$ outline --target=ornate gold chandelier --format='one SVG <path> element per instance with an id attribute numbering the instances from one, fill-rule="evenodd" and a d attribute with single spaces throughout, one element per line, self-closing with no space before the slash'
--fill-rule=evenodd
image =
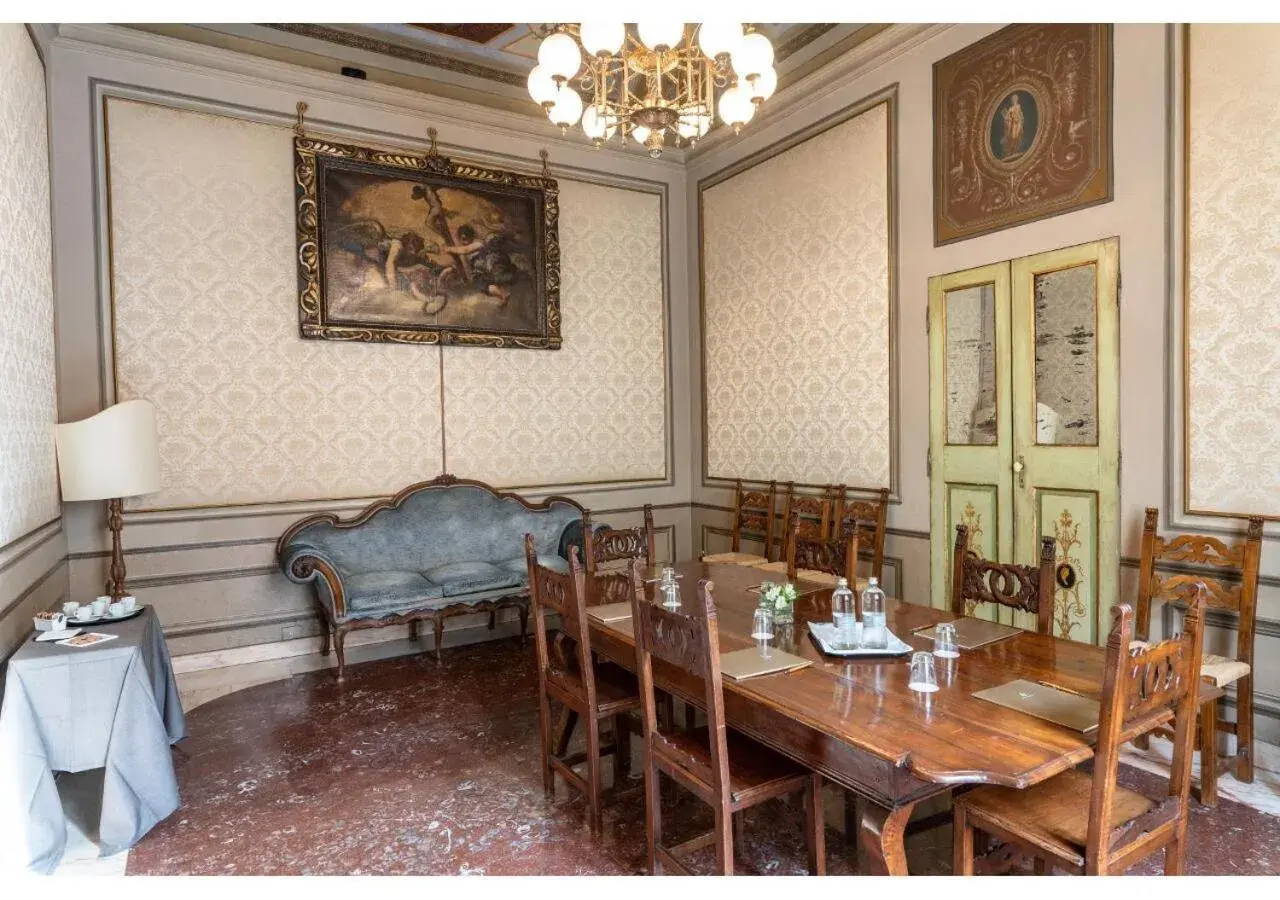
<path id="1" fill-rule="evenodd" d="M 617 135 L 621 141 L 629 136 L 658 158 L 665 146 L 690 146 L 711 129 L 713 112 L 737 134 L 776 89 L 778 77 L 773 66 L 774 50 L 767 37 L 739 23 L 640 23 L 634 26 L 621 23 L 564 24 L 548 27 L 538 51 L 538 63 L 528 77 L 529 94 L 565 132 L 579 122 L 585 134 L 598 146 Z"/>

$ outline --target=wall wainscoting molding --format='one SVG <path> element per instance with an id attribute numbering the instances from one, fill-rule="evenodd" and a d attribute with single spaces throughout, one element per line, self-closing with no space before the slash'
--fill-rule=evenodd
<path id="1" fill-rule="evenodd" d="M 785 477 L 812 486 L 844 481 L 871 487 L 887 486 L 897 495 L 896 336 L 896 85 L 698 182 L 699 244 L 701 250 L 702 476 L 705 487 L 724 486 L 727 478 L 766 479 Z"/>
<path id="2" fill-rule="evenodd" d="M 161 427 L 165 491 L 132 504 L 131 518 L 145 511 L 310 502 L 316 497 L 360 498 L 453 469 L 495 483 L 517 486 L 670 484 L 672 450 L 664 184 L 612 185 L 560 180 L 564 347 L 555 352 L 379 345 L 364 346 L 302 340 L 297 336 L 290 132 L 286 127 L 104 94 L 103 131 L 111 305 L 105 347 L 117 401 L 142 395 L 156 403 Z M 150 250 L 158 239 L 180 258 L 201 258 L 200 303 L 194 303 L 190 267 L 164 265 Z M 575 453 L 566 453 L 560 423 L 575 419 Z"/>

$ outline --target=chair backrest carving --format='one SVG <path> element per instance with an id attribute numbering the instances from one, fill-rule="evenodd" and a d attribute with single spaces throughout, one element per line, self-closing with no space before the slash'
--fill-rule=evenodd
<path id="1" fill-rule="evenodd" d="M 804 536 L 801 521 L 793 518 L 789 528 L 786 555 L 788 580 L 796 580 L 799 570 L 804 569 L 818 571 L 847 579 L 850 587 L 856 593 L 856 570 L 859 542 L 862 532 L 855 521 L 844 538 L 821 538 Z"/>
<path id="2" fill-rule="evenodd" d="M 751 539 L 764 541 L 766 556 L 772 552 L 775 502 L 777 490 L 775 481 L 770 481 L 765 490 L 751 489 L 744 489 L 743 481 L 739 478 L 735 483 L 734 519 L 731 538 L 731 550 L 736 553 L 741 551 L 741 540 L 744 535 Z"/>
<path id="3" fill-rule="evenodd" d="M 657 699 L 654 686 L 653 663 L 657 660 L 704 681 L 712 776 L 704 783 L 707 789 L 715 791 L 726 805 L 729 799 L 729 772 L 717 619 L 712 582 L 706 579 L 699 580 L 696 598 L 687 598 L 681 610 L 670 610 L 650 602 L 646 594 L 642 570 L 636 562 L 632 564 L 633 631 L 635 639 L 644 731 L 648 749 L 660 760 L 664 760 L 702 781 L 698 771 L 690 771 L 687 759 L 664 741 L 657 719 Z"/>
<path id="4" fill-rule="evenodd" d="M 1200 587 L 1184 620 L 1182 633 L 1153 646 L 1135 642 L 1134 609 L 1125 603 L 1112 609 L 1114 621 L 1108 641 L 1093 777 L 1086 858 L 1086 871 L 1104 871 L 1117 851 L 1146 832 L 1187 816 L 1204 632 L 1203 619 L 1208 590 Z M 1134 821 L 1117 825 L 1111 817 L 1121 748 L 1127 741 L 1167 725 L 1171 714 L 1174 722 L 1174 743 L 1168 798 Z"/>
<path id="5" fill-rule="evenodd" d="M 1037 619 L 1037 632 L 1051 635 L 1054 603 L 1054 540 L 1048 536 L 1042 539 L 1039 565 L 1035 567 L 991 562 L 968 548 L 968 531 L 965 525 L 957 525 L 953 556 L 952 589 L 952 613 L 957 616 L 970 615 L 980 603 L 993 603 L 1035 615 Z"/>
<path id="6" fill-rule="evenodd" d="M 785 489 L 785 497 L 783 517 L 782 521 L 786 524 L 786 535 L 790 534 L 793 521 L 798 524 L 802 537 L 824 540 L 830 536 L 831 532 L 833 501 L 833 488 L 828 484 L 820 495 L 804 494 L 797 494 L 794 482 L 787 482 Z"/>
<path id="7" fill-rule="evenodd" d="M 1158 508 L 1148 507 L 1145 512 L 1140 563 L 1136 629 L 1140 638 L 1146 639 L 1150 633 L 1150 619 L 1153 601 L 1170 601 L 1187 604 L 1203 589 L 1207 606 L 1238 612 L 1237 659 L 1253 667 L 1256 619 L 1263 520 L 1257 517 L 1249 519 L 1244 537 L 1240 541 L 1229 544 L 1215 537 L 1190 534 L 1161 537 L 1158 533 Z M 1156 571 L 1157 562 L 1186 567 L 1186 571 L 1163 573 Z"/>
<path id="8" fill-rule="evenodd" d="M 584 543 L 584 561 L 589 573 L 596 573 L 601 566 L 638 559 L 648 568 L 655 564 L 655 534 L 652 504 L 645 504 L 643 511 L 643 525 L 626 529 L 604 528 L 592 530 L 589 510 L 584 515 L 583 539 Z"/>
<path id="9" fill-rule="evenodd" d="M 566 680 L 570 683 L 580 680 L 584 691 L 583 698 L 593 709 L 595 702 L 595 684 L 586 613 L 585 573 L 579 560 L 577 546 L 570 547 L 570 572 L 566 574 L 538 563 L 535 542 L 532 535 L 526 535 L 525 542 L 531 606 L 535 623 L 535 643 L 538 662 L 540 688 L 545 692 L 546 680 L 564 674 L 575 676 Z M 559 630 L 553 638 L 548 638 L 547 612 L 556 613 L 560 619 Z"/>
<path id="10" fill-rule="evenodd" d="M 834 535 L 845 538 L 852 527 L 860 530 L 860 549 L 871 561 L 871 574 L 883 582 L 884 577 L 883 568 L 889 488 L 874 489 L 871 497 L 849 498 L 848 493 L 850 489 L 840 484 L 835 490 Z"/>

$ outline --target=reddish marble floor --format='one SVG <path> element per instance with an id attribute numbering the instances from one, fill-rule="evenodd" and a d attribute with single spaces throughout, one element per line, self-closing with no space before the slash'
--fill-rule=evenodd
<path id="1" fill-rule="evenodd" d="M 590 836 L 581 800 L 560 784 L 554 801 L 544 798 L 538 769 L 533 649 L 507 639 L 448 651 L 441 666 L 428 654 L 353 665 L 341 687 L 328 670 L 249 688 L 199 707 L 187 718 L 191 736 L 177 765 L 183 806 L 139 843 L 128 859 L 128 874 L 629 874 L 644 869 L 643 804 L 637 790 L 606 806 L 603 837 Z M 1193 806 L 1188 867 L 1191 873 L 1280 874 L 1280 820 L 1225 799 L 1215 811 Z M 739 872 L 803 874 L 802 812 L 799 804 L 780 801 L 751 810 L 746 819 L 747 843 L 737 853 Z M 950 835 L 946 827 L 912 837 L 907 846 L 912 872 L 941 874 L 950 870 Z M 665 818 L 675 841 L 709 828 L 710 816 L 702 805 L 683 794 Z M 844 875 L 853 870 L 838 829 L 828 828 L 829 872 Z M 1132 787 L 1159 789 L 1158 777 L 1125 767 L 1122 782 Z M 839 794 L 827 792 L 830 822 L 838 821 Z M 1160 871 L 1159 856 L 1140 871 Z"/>

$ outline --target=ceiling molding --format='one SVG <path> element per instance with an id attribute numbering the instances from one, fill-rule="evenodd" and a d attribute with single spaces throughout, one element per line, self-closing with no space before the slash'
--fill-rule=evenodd
<path id="1" fill-rule="evenodd" d="M 509 137 L 516 136 L 543 143 L 550 151 L 553 167 L 558 154 L 604 154 L 650 171 L 649 177 L 661 179 L 670 171 L 683 169 L 684 151 L 670 150 L 660 159 L 652 161 L 642 149 L 613 145 L 598 150 L 571 133 L 567 137 L 542 117 L 528 116 L 406 88 L 362 80 L 122 26 L 62 24 L 51 47 L 187 68 L 195 67 L 216 72 L 219 78 L 257 87 L 275 88 L 292 87 L 309 100 L 327 100 L 340 103 L 358 102 L 367 107 L 418 115 L 436 126 L 455 126 Z"/>

